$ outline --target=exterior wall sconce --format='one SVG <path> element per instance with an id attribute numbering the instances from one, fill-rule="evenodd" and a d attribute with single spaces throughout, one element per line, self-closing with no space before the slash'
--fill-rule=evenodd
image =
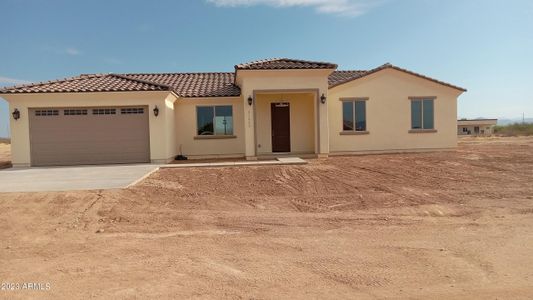
<path id="1" fill-rule="evenodd" d="M 14 120 L 18 120 L 20 117 L 20 112 L 16 107 L 12 114 Z"/>
<path id="2" fill-rule="evenodd" d="M 326 103 L 326 99 L 327 99 L 325 95 L 323 93 L 320 98 L 321 103 L 324 104 Z"/>
<path id="3" fill-rule="evenodd" d="M 250 95 L 247 100 L 249 105 L 251 106 L 253 103 L 253 99 Z"/>
<path id="4" fill-rule="evenodd" d="M 159 109 L 156 105 L 155 108 L 153 110 L 154 115 L 156 118 L 159 114 Z"/>

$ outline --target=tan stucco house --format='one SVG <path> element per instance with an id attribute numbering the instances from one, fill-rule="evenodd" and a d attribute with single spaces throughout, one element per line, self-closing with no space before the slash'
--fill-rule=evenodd
<path id="1" fill-rule="evenodd" d="M 461 119 L 457 121 L 457 134 L 460 136 L 491 136 L 494 132 L 494 128 L 497 124 L 498 119 Z"/>
<path id="2" fill-rule="evenodd" d="M 321 157 L 340 154 L 453 149 L 457 142 L 457 99 L 465 89 L 388 64 L 369 70 L 337 71 L 337 64 L 281 58 L 257 61 L 236 65 L 234 72 L 216 73 L 114 74 L 94 74 L 1 89 L 0 95 L 9 102 L 11 117 L 12 162 L 14 166 L 31 166 L 149 162 L 166 164 L 179 153 L 191 158 L 224 157 L 244 157 L 254 159 L 276 155 L 315 155 Z"/>

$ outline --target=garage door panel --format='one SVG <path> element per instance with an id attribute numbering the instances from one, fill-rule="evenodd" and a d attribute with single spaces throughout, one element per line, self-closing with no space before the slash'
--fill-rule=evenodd
<path id="1" fill-rule="evenodd" d="M 144 106 L 144 114 L 121 114 L 121 107 L 115 107 L 116 114 L 100 115 L 92 115 L 93 108 L 86 109 L 87 115 L 65 115 L 65 110 L 73 111 L 81 108 L 30 109 L 30 138 L 32 161 L 32 165 L 63 165 L 86 164 L 150 162 L 149 128 L 148 121 L 148 108 Z M 58 114 L 41 116 L 39 110 L 57 110 Z"/>
<path id="2" fill-rule="evenodd" d="M 82 155 L 68 155 L 58 158 L 57 155 L 47 156 L 43 156 L 42 161 L 46 161 L 46 164 L 41 164 L 41 166 L 64 165 L 77 165 L 84 164 L 83 162 L 87 161 L 91 162 L 85 164 L 111 164 L 119 162 L 120 163 L 139 163 L 139 159 L 142 159 L 142 156 L 137 157 L 133 156 L 129 156 L 125 157 L 121 155 L 110 155 L 106 153 L 105 155 L 96 155 L 92 154 Z"/>
<path id="3" fill-rule="evenodd" d="M 141 153 L 145 154 L 145 151 L 134 149 L 135 148 L 140 148 L 144 144 L 132 144 L 127 146 L 129 147 L 124 147 L 122 143 L 117 143 L 107 146 L 105 150 L 100 147 L 85 147 L 82 145 L 71 144 L 65 145 L 61 145 L 61 152 L 75 152 L 78 154 L 103 154 L 107 153 L 110 155 L 114 153 L 121 155 L 126 155 L 130 153 Z M 56 145 L 58 144 L 48 144 L 41 147 L 40 148 L 39 156 L 48 155 L 57 155 L 58 151 Z"/>

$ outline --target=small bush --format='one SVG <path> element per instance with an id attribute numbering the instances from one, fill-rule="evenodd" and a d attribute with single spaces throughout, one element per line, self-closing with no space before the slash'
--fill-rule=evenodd
<path id="1" fill-rule="evenodd" d="M 494 132 L 496 135 L 507 136 L 529 136 L 533 135 L 533 123 L 513 123 L 515 124 L 511 124 L 502 126 L 495 126 L 494 128 Z"/>

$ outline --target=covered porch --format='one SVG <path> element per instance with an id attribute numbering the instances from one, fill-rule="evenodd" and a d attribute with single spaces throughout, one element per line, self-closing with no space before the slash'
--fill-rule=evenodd
<path id="1" fill-rule="evenodd" d="M 329 155 L 328 97 L 328 77 L 337 66 L 333 64 L 317 62 L 309 62 L 285 59 L 273 59 L 234 66 L 236 70 L 235 84 L 240 86 L 244 110 L 245 156 L 249 161 L 267 156 L 314 156 L 323 157 Z"/>
<path id="2" fill-rule="evenodd" d="M 258 91 L 254 92 L 254 133 L 255 157 L 260 158 L 272 156 L 308 155 L 318 154 L 318 128 L 317 123 L 318 119 L 317 108 L 317 91 L 309 90 L 302 90 L 300 91 Z"/>

